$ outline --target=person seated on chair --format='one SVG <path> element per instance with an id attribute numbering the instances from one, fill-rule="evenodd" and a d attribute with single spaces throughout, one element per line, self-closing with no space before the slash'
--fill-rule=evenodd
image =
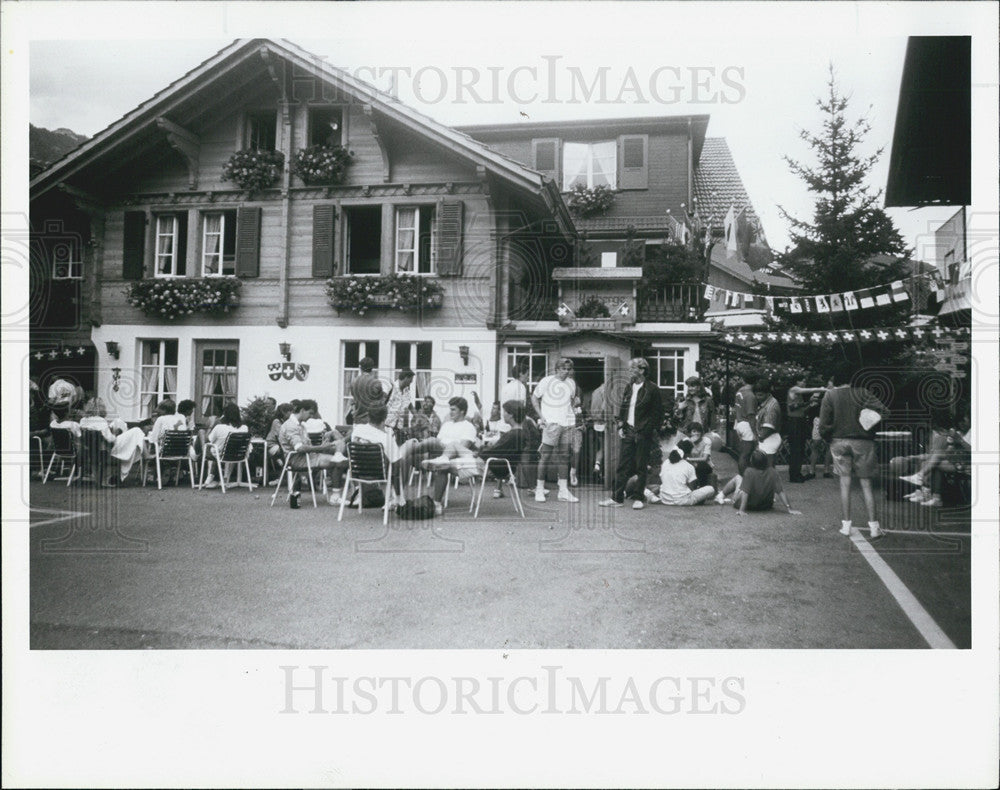
<path id="1" fill-rule="evenodd" d="M 434 398 L 428 395 L 422 400 L 419 411 L 411 417 L 410 432 L 411 437 L 419 441 L 435 436 L 440 430 L 442 423 L 435 410 L 436 403 Z"/>
<path id="2" fill-rule="evenodd" d="M 524 426 L 526 415 L 525 405 L 517 401 L 507 401 L 503 406 L 503 419 L 508 426 L 508 430 L 502 434 L 496 443 L 491 446 L 483 448 L 480 452 L 480 458 L 485 462 L 492 458 L 504 459 L 509 462 L 512 472 L 516 473 L 517 468 L 526 450 L 530 448 L 529 441 L 530 437 Z M 500 471 L 494 466 L 491 471 L 496 479 L 496 486 L 493 494 L 494 498 L 503 497 L 502 484 L 504 480 L 500 475 Z M 537 448 L 537 435 L 535 445 Z"/>
<path id="3" fill-rule="evenodd" d="M 356 424 L 352 429 L 351 442 L 378 444 L 382 446 L 387 460 L 398 468 L 398 464 L 401 454 L 401 448 L 396 442 L 393 429 L 386 426 L 388 410 L 386 405 L 373 405 L 368 410 L 368 422 Z M 392 492 L 390 499 L 389 506 L 405 504 L 405 498 L 402 494 L 401 482 L 398 475 L 394 475 L 392 481 Z"/>
<path id="4" fill-rule="evenodd" d="M 221 456 L 227 438 L 231 433 L 238 432 L 244 433 L 248 432 L 248 426 L 243 423 L 239 407 L 234 402 L 224 405 L 221 417 L 207 437 L 208 443 L 214 446 L 217 453 Z M 219 482 L 215 478 L 211 465 L 213 456 L 209 456 L 209 471 L 204 488 L 215 488 L 219 486 Z"/>
<path id="5" fill-rule="evenodd" d="M 927 453 L 908 456 L 899 456 L 891 459 L 889 465 L 889 479 L 898 479 L 918 487 L 903 498 L 910 501 L 922 504 L 926 501 L 933 505 L 940 504 L 940 498 L 935 502 L 931 488 L 936 469 L 946 458 L 949 452 L 949 445 L 953 442 L 952 435 L 953 427 L 950 415 L 945 409 L 935 409 L 931 415 L 931 435 L 927 445 Z"/>
<path id="6" fill-rule="evenodd" d="M 331 469 L 333 485 L 329 498 L 330 504 L 339 504 L 339 485 L 342 481 L 343 470 L 347 467 L 347 461 L 343 454 L 343 447 L 333 442 L 313 446 L 303 423 L 316 412 L 317 406 L 315 400 L 305 399 L 298 402 L 298 411 L 293 411 L 280 429 L 278 438 L 281 449 L 289 458 L 287 467 L 295 472 L 290 497 L 290 503 L 293 508 L 297 506 L 301 485 L 301 473 L 306 471 L 310 465 L 302 454 L 310 454 L 312 469 Z"/>
<path id="7" fill-rule="evenodd" d="M 84 406 L 84 414 L 79 423 L 80 430 L 91 430 L 99 432 L 108 446 L 110 455 L 119 462 L 121 479 L 123 481 L 127 478 L 132 466 L 141 456 L 145 437 L 141 429 L 137 427 L 125 430 L 117 435 L 106 418 L 106 409 L 101 399 L 93 398 Z M 115 486 L 117 482 L 112 474 L 106 485 Z"/>
<path id="8" fill-rule="evenodd" d="M 278 439 L 279 432 L 282 425 L 293 411 L 293 407 L 291 403 L 282 403 L 276 407 L 275 415 L 265 439 L 268 451 L 269 461 L 277 460 L 281 454 L 281 448 Z"/>
<path id="9" fill-rule="evenodd" d="M 407 441 L 401 446 L 400 465 L 401 480 L 408 481 L 409 470 L 421 460 L 429 467 L 448 468 L 452 459 L 461 456 L 472 456 L 472 449 L 477 446 L 477 429 L 467 418 L 468 402 L 463 397 L 453 397 L 449 402 L 449 413 L 450 419 L 442 424 L 436 436 L 420 441 L 413 439 Z"/>

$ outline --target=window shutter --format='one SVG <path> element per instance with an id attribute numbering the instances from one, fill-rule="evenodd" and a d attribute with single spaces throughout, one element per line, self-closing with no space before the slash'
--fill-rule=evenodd
<path id="1" fill-rule="evenodd" d="M 333 276 L 335 206 L 331 204 L 313 205 L 312 252 L 312 277 L 329 277 Z"/>
<path id="2" fill-rule="evenodd" d="M 236 251 L 236 275 L 240 277 L 257 277 L 259 273 L 261 208 L 257 207 L 246 207 L 239 209 L 237 216 Z"/>
<path id="3" fill-rule="evenodd" d="M 439 204 L 437 216 L 437 273 L 442 276 L 460 276 L 462 272 L 463 214 L 464 203 L 458 201 L 444 201 Z"/>
<path id="4" fill-rule="evenodd" d="M 122 278 L 128 280 L 138 280 L 143 278 L 146 229 L 146 220 L 144 212 L 131 212 L 124 213 L 123 254 L 123 263 Z"/>
<path id="5" fill-rule="evenodd" d="M 177 215 L 177 237 L 175 241 L 177 248 L 175 263 L 175 274 L 179 276 L 183 276 L 187 275 L 186 268 L 187 236 L 187 213 L 182 213 Z M 196 277 L 199 272 L 195 272 Z"/>
<path id="6" fill-rule="evenodd" d="M 648 189 L 648 135 L 630 135 L 619 137 L 619 150 L 620 170 L 619 189 Z"/>
<path id="7" fill-rule="evenodd" d="M 559 139 L 554 139 L 532 139 L 533 168 L 547 177 L 559 182 Z"/>

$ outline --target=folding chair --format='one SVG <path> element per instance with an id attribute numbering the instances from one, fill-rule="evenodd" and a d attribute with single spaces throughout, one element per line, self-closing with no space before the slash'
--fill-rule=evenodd
<path id="1" fill-rule="evenodd" d="M 156 464 L 158 489 L 162 489 L 162 475 L 161 462 L 176 462 L 178 476 L 180 471 L 180 464 L 187 460 L 189 472 L 191 488 L 195 489 L 195 470 L 194 461 L 190 452 L 193 441 L 193 435 L 185 430 L 169 430 L 164 432 L 159 442 L 154 444 L 154 457 Z M 145 487 L 146 479 L 145 472 L 143 475 L 143 484 Z"/>
<path id="2" fill-rule="evenodd" d="M 317 504 L 312 475 L 312 470 L 309 453 L 299 452 L 288 452 L 285 456 L 281 471 L 279 474 L 275 490 L 271 497 L 270 506 L 273 506 L 277 497 L 286 478 L 286 474 L 289 475 L 287 485 L 288 494 L 290 497 L 292 489 L 291 476 L 302 470 L 289 469 L 289 465 L 293 457 L 300 455 L 304 456 L 306 461 L 306 471 L 308 478 L 314 508 L 317 508 Z"/>
<path id="3" fill-rule="evenodd" d="M 485 468 L 482 475 L 482 481 L 477 493 L 473 498 L 475 506 L 474 518 L 478 518 L 479 509 L 481 505 L 485 487 L 489 474 L 491 465 L 495 464 L 502 467 L 506 467 L 507 473 L 507 478 L 504 482 L 509 488 L 512 500 L 516 510 L 522 518 L 525 518 L 525 513 L 521 502 L 516 479 L 513 468 L 507 458 L 491 457 L 486 460 Z"/>
<path id="4" fill-rule="evenodd" d="M 384 485 L 383 525 L 387 525 L 391 490 L 392 463 L 387 460 L 382 444 L 373 443 L 351 442 L 348 448 L 349 465 L 341 498 L 338 521 L 342 520 L 349 488 L 352 483 L 358 487 L 358 509 L 360 513 L 363 508 L 363 486 L 368 485 Z"/>
<path id="5" fill-rule="evenodd" d="M 43 476 L 42 483 L 46 483 L 54 463 L 58 459 L 60 463 L 60 473 L 68 461 L 72 464 L 67 483 L 67 487 L 71 484 L 77 467 L 79 455 L 76 443 L 73 434 L 69 429 L 61 428 L 51 428 L 51 435 L 53 443 L 53 451 L 47 468 Z"/>
<path id="6" fill-rule="evenodd" d="M 226 493 L 226 474 L 234 463 L 237 467 L 237 482 L 231 485 L 238 487 L 244 485 L 241 481 L 241 473 L 244 468 L 247 475 L 246 485 L 252 492 L 253 486 L 249 463 L 249 458 L 251 446 L 251 438 L 249 432 L 232 432 L 226 436 L 221 452 L 214 443 L 208 442 L 202 457 L 201 467 L 198 487 L 203 488 L 206 460 L 215 460 L 219 470 L 219 477 L 222 493 Z"/>

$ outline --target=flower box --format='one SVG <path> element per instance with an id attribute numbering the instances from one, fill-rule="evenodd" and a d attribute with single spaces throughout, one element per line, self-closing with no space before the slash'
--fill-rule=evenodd
<path id="1" fill-rule="evenodd" d="M 309 185 L 333 185 L 342 183 L 345 170 L 351 160 L 351 154 L 345 147 L 337 145 L 315 145 L 300 150 L 296 153 L 292 165 L 292 172 L 304 182 Z"/>
<path id="2" fill-rule="evenodd" d="M 175 277 L 140 280 L 130 284 L 124 293 L 129 303 L 150 317 L 170 321 L 197 313 L 213 315 L 225 315 L 239 306 L 239 290 L 242 284 L 238 278 L 228 276 L 200 278 Z"/>
<path id="3" fill-rule="evenodd" d="M 243 189 L 253 193 L 272 186 L 281 174 L 285 162 L 284 155 L 281 151 L 245 149 L 234 153 L 223 167 L 222 180 L 234 182 Z"/>
<path id="4" fill-rule="evenodd" d="M 394 275 L 367 277 L 352 276 L 336 277 L 327 281 L 326 290 L 330 304 L 338 312 L 348 310 L 363 316 L 370 309 L 393 309 L 403 311 L 440 308 L 443 304 L 443 288 L 437 281 L 431 278 L 404 274 Z"/>

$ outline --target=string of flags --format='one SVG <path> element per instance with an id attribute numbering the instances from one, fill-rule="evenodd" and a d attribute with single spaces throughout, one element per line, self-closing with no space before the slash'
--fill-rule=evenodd
<path id="1" fill-rule="evenodd" d="M 923 295 L 924 283 L 929 283 L 939 302 L 944 299 L 944 285 L 930 273 L 925 273 L 877 287 L 827 294 L 792 296 L 773 296 L 740 292 L 705 284 L 704 297 L 718 306 L 763 309 L 770 313 L 776 310 L 793 313 L 837 313 L 874 308 L 909 300 L 918 301 Z"/>
<path id="2" fill-rule="evenodd" d="M 75 348 L 65 347 L 60 346 L 45 350 L 38 350 L 31 354 L 36 360 L 40 361 L 46 358 L 50 360 L 54 360 L 60 357 L 67 358 L 86 355 L 87 348 L 83 346 L 79 346 Z"/>
<path id="3" fill-rule="evenodd" d="M 840 342 L 885 342 L 916 341 L 927 339 L 944 344 L 970 335 L 970 329 L 965 327 L 914 326 L 912 327 L 876 328 L 852 330 L 784 331 L 729 332 L 720 336 L 723 341 L 730 344 L 750 344 L 762 342 L 779 342 L 787 344 L 812 345 Z"/>

